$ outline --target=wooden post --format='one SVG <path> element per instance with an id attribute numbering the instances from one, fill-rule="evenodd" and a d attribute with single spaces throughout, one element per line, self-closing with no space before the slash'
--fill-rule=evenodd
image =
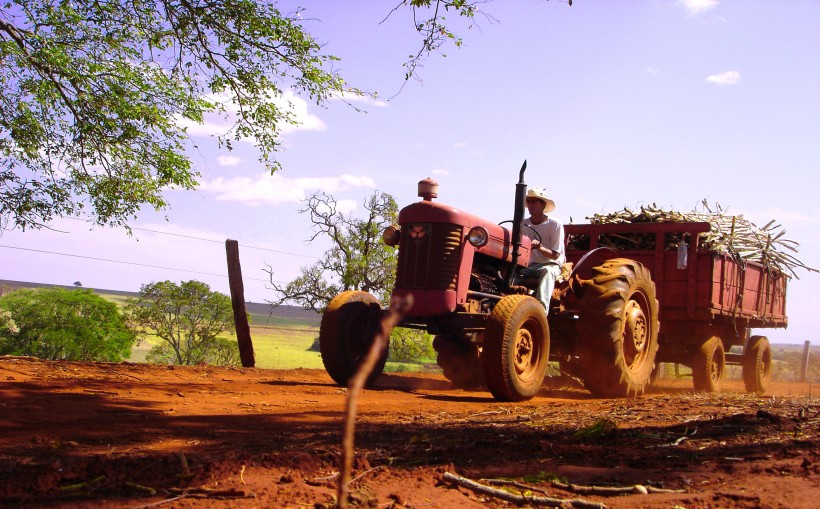
<path id="1" fill-rule="evenodd" d="M 226 248 L 229 283 L 236 331 L 241 361 L 243 367 L 255 367 L 255 361 L 253 348 L 246 311 L 244 297 L 244 289 L 239 256 L 238 241 L 229 239 L 226 242 Z"/>
<path id="2" fill-rule="evenodd" d="M 803 383 L 806 382 L 809 362 L 810 348 L 810 341 L 805 341 L 803 354 L 800 367 L 800 371 L 798 377 L 798 381 Z"/>

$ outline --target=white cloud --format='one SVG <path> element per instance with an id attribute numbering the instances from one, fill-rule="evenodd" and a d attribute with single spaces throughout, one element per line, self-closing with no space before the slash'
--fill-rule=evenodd
<path id="1" fill-rule="evenodd" d="M 686 10 L 688 15 L 696 15 L 702 12 L 708 11 L 714 8 L 719 4 L 718 0 L 678 0 L 678 4 L 682 6 Z"/>
<path id="2" fill-rule="evenodd" d="M 730 70 L 722 73 L 718 74 L 711 75 L 706 78 L 706 81 L 712 83 L 723 86 L 724 85 L 733 85 L 737 84 L 741 80 L 741 75 L 739 71 Z"/>
<path id="3" fill-rule="evenodd" d="M 437 169 L 432 170 L 432 174 L 436 175 L 449 176 L 450 174 L 450 172 L 448 170 L 442 169 L 437 168 Z"/>
<path id="4" fill-rule="evenodd" d="M 218 156 L 217 161 L 219 165 L 225 167 L 229 167 L 238 166 L 241 161 L 241 158 L 236 156 Z"/>
<path id="5" fill-rule="evenodd" d="M 221 177 L 201 183 L 199 189 L 215 194 L 217 200 L 240 202 L 250 206 L 269 205 L 275 205 L 298 202 L 314 191 L 320 190 L 330 195 L 353 188 L 376 188 L 375 182 L 371 177 L 350 175 L 346 174 L 336 177 L 321 177 L 289 179 L 277 173 L 272 175 L 266 172 L 253 178 L 249 177 L 236 177 L 228 179 Z M 349 208 L 350 204 L 344 206 Z M 355 209 L 355 204 L 351 210 Z"/>
<path id="6" fill-rule="evenodd" d="M 646 69 L 646 72 L 651 75 L 657 75 L 661 73 L 662 71 L 661 69 L 650 66 Z"/>
<path id="7" fill-rule="evenodd" d="M 465 142 L 458 142 L 452 147 L 458 149 L 465 148 L 469 145 Z"/>

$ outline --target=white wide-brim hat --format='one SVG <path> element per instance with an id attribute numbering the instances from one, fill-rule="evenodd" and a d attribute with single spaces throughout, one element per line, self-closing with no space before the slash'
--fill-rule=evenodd
<path id="1" fill-rule="evenodd" d="M 530 188 L 527 193 L 526 197 L 538 199 L 544 202 L 545 206 L 544 213 L 548 213 L 554 210 L 556 206 L 554 201 L 548 198 L 545 190 L 536 188 Z"/>

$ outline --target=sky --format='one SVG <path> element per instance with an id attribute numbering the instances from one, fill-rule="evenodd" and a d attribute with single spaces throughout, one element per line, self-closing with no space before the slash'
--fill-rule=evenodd
<path id="1" fill-rule="evenodd" d="M 282 12 L 303 6 L 304 27 L 332 54 L 342 59 L 334 65 L 350 85 L 377 94 L 375 98 L 338 100 L 319 105 L 287 92 L 302 125 L 282 132 L 281 170 L 272 176 L 263 169 L 252 143 L 236 143 L 233 151 L 218 147 L 212 135 L 227 128 L 215 118 L 189 130 L 197 147 L 188 153 L 201 176 L 197 191 L 167 191 L 170 209 L 159 213 L 146 209 L 133 224 L 133 233 L 66 218 L 54 221 L 47 230 L 4 230 L 0 236 L 0 279 L 132 291 L 149 282 L 198 280 L 229 294 L 224 240 L 238 240 L 246 300 L 257 302 L 274 300 L 266 267 L 278 282 L 290 281 L 328 249 L 324 241 L 307 242 L 313 234 L 308 216 L 300 213 L 303 199 L 319 189 L 334 196 L 343 210 L 361 214 L 363 200 L 377 190 L 393 195 L 400 207 L 417 201 L 416 182 L 429 176 L 440 182 L 439 200 L 497 223 L 512 218 L 515 185 L 522 162 L 527 159 L 526 183 L 545 188 L 558 205 L 552 216 L 564 222 L 584 223 L 588 216 L 649 204 L 680 211 L 694 210 L 704 200 L 762 226 L 773 219 L 783 226 L 784 237 L 801 243 L 796 257 L 810 267 L 820 268 L 820 1 L 638 0 L 615 2 L 600 0 L 551 1 L 508 0 L 485 3 L 475 25 L 469 27 L 452 12 L 446 17 L 465 43 L 425 60 L 418 79 L 404 83 L 404 62 L 421 47 L 408 9 L 389 15 L 394 2 L 314 0 L 306 3 L 279 1 Z M 799 269 L 787 290 L 788 328 L 762 331 L 775 343 L 819 342 L 818 274 Z"/>

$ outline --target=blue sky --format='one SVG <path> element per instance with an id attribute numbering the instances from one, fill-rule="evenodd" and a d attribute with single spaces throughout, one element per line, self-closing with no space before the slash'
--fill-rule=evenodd
<path id="1" fill-rule="evenodd" d="M 134 235 L 70 219 L 56 220 L 51 231 L 4 231 L 0 237 L 0 278 L 132 291 L 151 281 L 198 279 L 227 294 L 224 240 L 238 239 L 247 300 L 272 299 L 263 270 L 269 264 L 277 281 L 289 281 L 327 248 L 322 242 L 305 243 L 312 234 L 307 216 L 298 213 L 301 199 L 319 189 L 328 192 L 354 213 L 375 189 L 392 194 L 402 206 L 416 200 L 416 181 L 431 176 L 440 182 L 439 200 L 494 221 L 511 219 L 518 168 L 528 160 L 527 183 L 546 188 L 558 205 L 553 217 L 578 223 L 593 214 L 651 203 L 678 210 L 691 210 L 705 199 L 762 226 L 774 218 L 782 224 L 788 238 L 801 243 L 798 259 L 820 269 L 820 48 L 820 1 L 637 0 L 618 2 L 575 0 L 572 7 L 561 1 L 504 0 L 482 6 L 492 16 L 471 27 L 449 15 L 465 42 L 425 61 L 418 80 L 403 85 L 403 62 L 420 47 L 407 10 L 386 17 L 394 3 L 363 1 L 305 1 L 305 27 L 340 60 L 335 66 L 351 85 L 379 94 L 377 98 L 355 103 L 365 114 L 336 99 L 321 107 L 295 96 L 290 97 L 303 124 L 282 134 L 281 172 L 267 176 L 251 143 L 237 143 L 233 152 L 218 148 L 208 135 L 226 128 L 215 119 L 191 131 L 198 148 L 189 153 L 203 178 L 196 192 L 169 191 L 170 208 L 164 215 L 147 210 L 134 225 Z M 816 312 L 819 275 L 800 270 L 788 289 L 789 328 L 767 331 L 773 342 L 819 341 L 820 315 Z M 297 6 L 297 2 L 278 2 L 284 12 Z"/>

